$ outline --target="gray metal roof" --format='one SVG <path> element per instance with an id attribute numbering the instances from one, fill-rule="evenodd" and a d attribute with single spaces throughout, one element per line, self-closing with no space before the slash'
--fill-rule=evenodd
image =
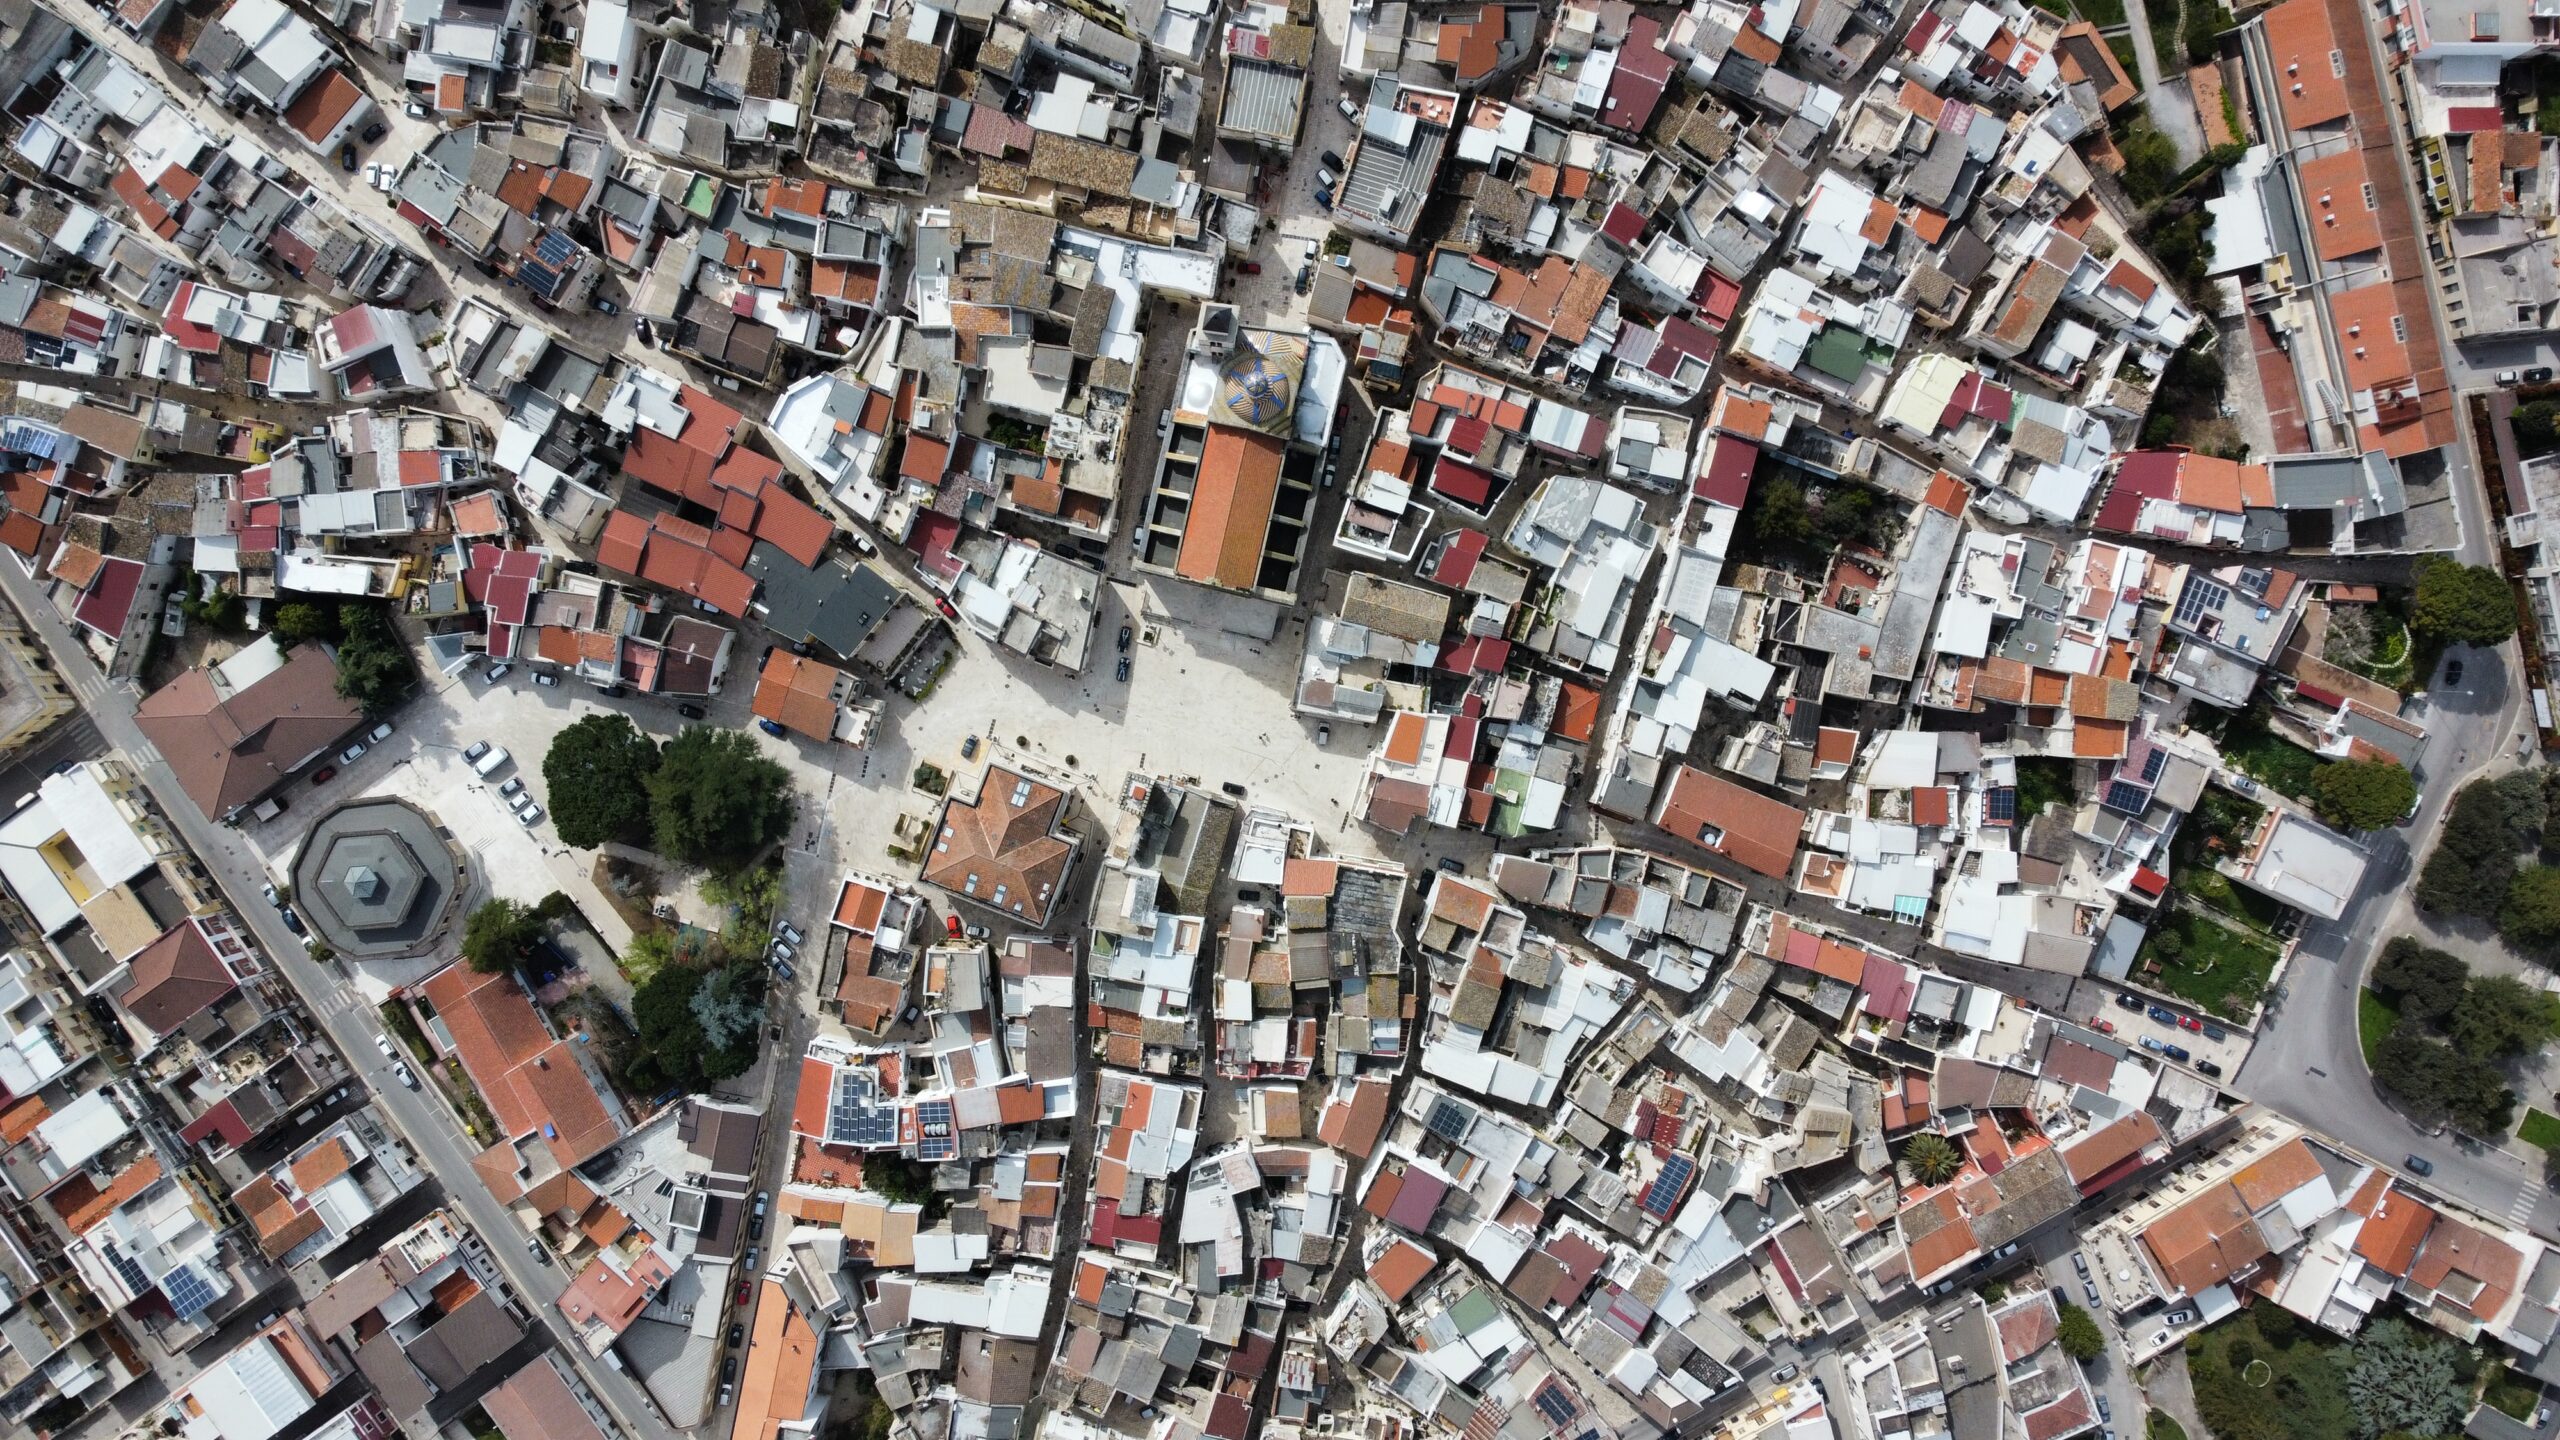
<path id="1" fill-rule="evenodd" d="M 1264 138 L 1284 146 L 1296 141 L 1307 82 L 1304 70 L 1247 57 L 1231 57 L 1219 124 L 1222 130 Z"/>

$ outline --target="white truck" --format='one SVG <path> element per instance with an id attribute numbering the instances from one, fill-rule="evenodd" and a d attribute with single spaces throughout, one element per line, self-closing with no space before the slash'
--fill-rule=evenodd
<path id="1" fill-rule="evenodd" d="M 471 763 L 477 774 L 484 778 L 491 776 L 508 764 L 511 758 L 509 753 L 504 747 L 496 747 L 489 750 Z"/>

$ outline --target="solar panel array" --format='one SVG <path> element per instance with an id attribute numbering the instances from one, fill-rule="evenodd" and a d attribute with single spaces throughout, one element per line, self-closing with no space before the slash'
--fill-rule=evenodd
<path id="1" fill-rule="evenodd" d="M 897 1122 L 893 1110 L 873 1103 L 873 1098 L 854 1076 L 848 1074 L 839 1077 L 829 1109 L 828 1136 L 830 1143 L 847 1144 L 862 1148 L 879 1148 L 895 1145 L 897 1138 Z"/>
<path id="2" fill-rule="evenodd" d="M 1472 1117 L 1464 1108 L 1449 1098 L 1442 1097 L 1435 1100 L 1425 1125 L 1430 1133 L 1453 1144 L 1460 1142 L 1468 1131 Z"/>
<path id="3" fill-rule="evenodd" d="M 2102 799 L 2102 804 L 2107 808 L 2130 814 L 2140 814 L 2149 803 L 2150 793 L 2145 787 L 2125 781 L 2110 782 Z"/>
<path id="4" fill-rule="evenodd" d="M 956 1125 L 952 1103 L 947 1100 L 930 1100 L 917 1103 L 916 1110 L 919 1126 L 917 1153 L 919 1161 L 938 1162 L 956 1157 L 958 1150 Z"/>
<path id="5" fill-rule="evenodd" d="M 2200 578 L 2191 580 L 2178 602 L 2175 613 L 2175 623 L 2190 627 L 2197 625 L 2208 610 L 2219 611 L 2229 600 L 2229 591 L 2217 582 Z"/>
<path id="6" fill-rule="evenodd" d="M 2014 821 L 2016 810 L 2016 793 L 2014 787 L 1997 787 L 1985 792 L 1985 818 L 1991 821 Z"/>
<path id="7" fill-rule="evenodd" d="M 1641 1208 L 1660 1219 L 1668 1219 L 1697 1168 L 1694 1159 L 1685 1155 L 1675 1155 L 1668 1160 L 1646 1191 L 1641 1202 Z"/>
<path id="8" fill-rule="evenodd" d="M 1564 1392 L 1561 1387 L 1552 1382 L 1539 1388 L 1534 1395 L 1534 1405 L 1548 1420 L 1551 1425 L 1560 1427 L 1574 1419 L 1579 1410 L 1572 1397 Z"/>
<path id="9" fill-rule="evenodd" d="M 2154 746 L 2146 757 L 2142 768 L 2141 781 L 2147 785 L 2156 783 L 2164 769 L 2168 753 L 2164 750 Z"/>
<path id="10" fill-rule="evenodd" d="M 192 1263 L 181 1263 L 165 1276 L 162 1285 L 165 1298 L 181 1320 L 191 1319 L 205 1311 L 219 1298 L 219 1294 Z"/>

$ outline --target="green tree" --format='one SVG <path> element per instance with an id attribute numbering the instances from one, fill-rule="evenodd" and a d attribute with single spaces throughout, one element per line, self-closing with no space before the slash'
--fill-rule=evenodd
<path id="1" fill-rule="evenodd" d="M 2549 1008 L 2540 992 L 2510 975 L 2474 975 L 2451 1014 L 2449 1028 L 2454 1045 L 2464 1053 L 2478 1060 L 2498 1060 L 2529 1053 L 2550 1040 L 2552 1032 Z"/>
<path id="2" fill-rule="evenodd" d="M 2105 1349 L 2104 1336 L 2099 1326 L 2086 1310 L 2075 1303 L 2065 1301 L 2059 1305 L 2057 1338 L 2066 1355 L 2077 1361 L 2086 1362 L 2095 1358 Z"/>
<path id="3" fill-rule="evenodd" d="M 2515 601 L 2507 582 L 2499 572 L 2487 566 L 2463 564 L 2441 554 L 2419 559 L 2410 622 L 2414 630 L 2445 642 L 2484 646 L 2497 644 L 2512 636 L 2516 627 Z"/>
<path id="4" fill-rule="evenodd" d="M 564 843 L 579 848 L 593 848 L 608 842 L 639 843 L 650 834 L 650 798 L 647 783 L 659 764 L 659 745 L 619 712 L 600 712 L 578 719 L 559 733 L 546 752 L 542 766 L 553 822 Z"/>
<path id="5" fill-rule="evenodd" d="M 282 604 L 275 610 L 271 629 L 280 642 L 288 646 L 311 640 L 333 640 L 339 634 L 334 607 L 315 603 L 298 601 Z"/>
<path id="6" fill-rule="evenodd" d="M 1947 1139 L 1934 1133 L 1924 1132 L 1912 1137 L 1905 1145 L 1901 1161 L 1915 1182 L 1925 1185 L 1944 1184 L 1955 1176 L 1962 1164 L 1962 1154 Z"/>
<path id="7" fill-rule="evenodd" d="M 339 617 L 344 636 L 336 651 L 337 689 L 341 697 L 358 704 L 369 717 L 386 713 L 403 697 L 414 679 L 414 665 L 405 647 L 401 644 L 386 611 L 376 605 L 342 605 Z"/>
<path id="8" fill-rule="evenodd" d="M 2147 204 L 2164 196 L 2174 185 L 2181 167 L 2173 144 L 2146 120 L 2137 120 L 2124 131 L 2117 144 L 2126 165 L 2119 179 L 2127 193 L 2138 203 Z"/>
<path id="9" fill-rule="evenodd" d="M 2529 848 L 2537 845 L 2547 820 L 2549 804 L 2543 774 L 2534 770 L 2517 770 L 2500 777 L 2491 784 L 2502 805 L 2506 822 L 2519 843 Z"/>
<path id="10" fill-rule="evenodd" d="M 796 810 L 787 770 L 762 754 L 744 733 L 692 725 L 663 747 L 660 765 L 647 782 L 656 850 L 681 862 L 729 869 L 751 860 L 787 834 Z"/>
<path id="11" fill-rule="evenodd" d="M 2456 956 L 2404 935 L 2390 940 L 2377 961 L 2370 981 L 2374 988 L 2392 1002 L 2405 1024 L 2436 1025 L 2449 1018 L 2463 998 L 2470 976 L 2469 967 Z"/>
<path id="12" fill-rule="evenodd" d="M 2414 778 L 2405 767 L 2392 760 L 2347 760 L 2324 765 L 2312 774 L 2308 799 L 2320 816 L 2333 825 L 2356 830 L 2379 830 L 2396 824 L 2406 815 L 2418 796 Z"/>
<path id="13" fill-rule="evenodd" d="M 2519 840 L 2510 823 L 2510 808 L 2493 782 L 2475 780 L 2456 794 L 2436 844 L 2422 869 L 2416 895 L 2419 904 L 2430 911 L 2487 918 L 2497 916 L 2506 901 L 2517 872 Z"/>
<path id="14" fill-rule="evenodd" d="M 477 972 L 494 973 L 516 968 L 534 957 L 536 946 L 548 928 L 537 911 L 504 898 L 493 898 L 473 910 L 467 919 L 462 945 L 464 957 Z"/>
<path id="15" fill-rule="evenodd" d="M 2520 458 L 2531 459 L 2560 448 L 2560 401 L 2544 399 L 2521 404 L 2513 413 L 2512 422 Z"/>
<path id="16" fill-rule="evenodd" d="M 690 1005 L 711 1054 L 706 1057 L 706 1077 L 716 1079 L 743 1072 L 752 1062 L 756 1046 L 756 1032 L 763 1019 L 764 971 L 760 962 L 744 961 L 726 965 L 706 978 L 696 989 Z M 732 1068 L 729 1061 L 743 1056 Z"/>
<path id="17" fill-rule="evenodd" d="M 2353 1358 L 2345 1379 L 2349 1401 L 2367 1434 L 2401 1430 L 2420 1435 L 2458 1435 L 2469 1407 L 2469 1391 L 2456 1374 L 2452 1344 L 2420 1331 L 2398 1316 L 2386 1316 L 2366 1326 L 2353 1344 Z"/>
<path id="18" fill-rule="evenodd" d="M 2427 1118 L 2443 1118 L 2468 1134 L 2482 1135 L 2502 1134 L 2512 1123 L 2515 1097 L 2496 1068 L 2404 1024 L 2377 1045 L 2371 1060 L 2376 1087 L 2412 1111 Z"/>
<path id="19" fill-rule="evenodd" d="M 625 1077 L 634 1089 L 650 1095 L 669 1088 L 685 1092 L 700 1090 L 704 1078 L 703 1063 L 708 1047 L 693 1007 L 694 994 L 703 982 L 706 972 L 688 965 L 667 962 L 633 989 L 632 1010 L 635 1029 L 634 1052 L 625 1064 Z"/>
<path id="20" fill-rule="evenodd" d="M 2560 868 L 2538 864 L 2527 866 L 2517 873 L 2497 916 L 2500 934 L 2516 948 L 2537 954 L 2548 954 L 2560 946 Z"/>

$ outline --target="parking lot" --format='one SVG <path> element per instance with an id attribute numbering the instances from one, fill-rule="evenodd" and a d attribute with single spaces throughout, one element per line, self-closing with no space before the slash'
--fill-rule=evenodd
<path id="1" fill-rule="evenodd" d="M 2177 1063 L 2212 1081 L 2227 1083 L 2237 1074 L 2254 1040 L 2252 1033 L 2197 1014 L 2194 1010 L 2164 1005 L 2161 1001 L 2129 990 L 2112 992 L 2113 1000 L 2097 1018 L 2107 1023 L 2120 1040 L 2139 1047 L 2155 1062 Z M 2185 1052 L 2184 1059 L 2171 1052 L 2169 1046 Z"/>

